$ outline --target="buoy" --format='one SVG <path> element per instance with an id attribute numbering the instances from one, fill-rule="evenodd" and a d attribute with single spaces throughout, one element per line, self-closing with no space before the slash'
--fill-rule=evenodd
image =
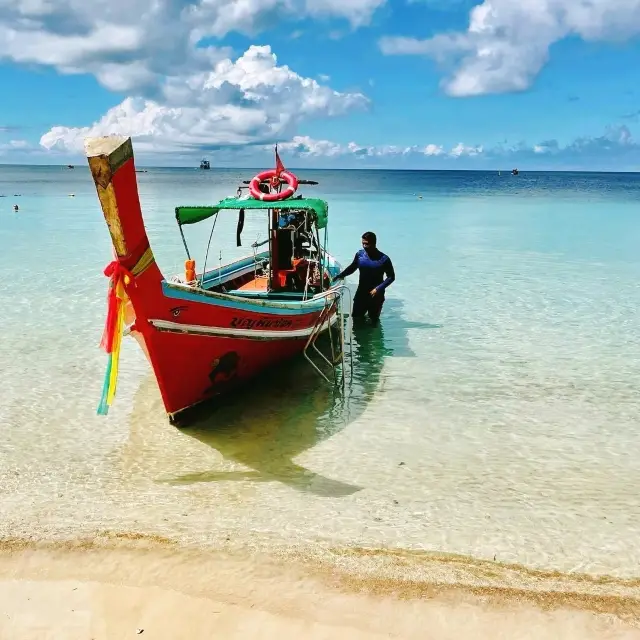
<path id="1" fill-rule="evenodd" d="M 191 282 L 196 279 L 195 266 L 195 260 L 190 259 L 185 261 L 185 278 L 186 282 Z"/>
<path id="2" fill-rule="evenodd" d="M 293 174 L 287 171 L 278 171 L 274 169 L 261 172 L 252 179 L 249 186 L 249 191 L 253 198 L 263 201 L 279 201 L 289 198 L 295 194 L 299 184 L 298 178 Z M 275 189 L 281 185 L 283 181 L 288 185 L 282 191 L 263 193 L 260 189 L 260 184 L 265 181 L 269 181 L 270 186 Z"/>

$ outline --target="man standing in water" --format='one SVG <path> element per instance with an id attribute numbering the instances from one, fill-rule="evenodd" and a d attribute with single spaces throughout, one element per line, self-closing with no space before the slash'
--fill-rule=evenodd
<path id="1" fill-rule="evenodd" d="M 359 284 L 353 302 L 352 318 L 362 318 L 367 312 L 373 326 L 377 325 L 384 302 L 385 289 L 395 281 L 394 269 L 390 258 L 376 248 L 377 239 L 374 232 L 365 232 L 362 237 L 362 245 L 363 249 L 357 252 L 352 263 L 337 276 L 334 280 L 340 280 L 360 270 Z"/>

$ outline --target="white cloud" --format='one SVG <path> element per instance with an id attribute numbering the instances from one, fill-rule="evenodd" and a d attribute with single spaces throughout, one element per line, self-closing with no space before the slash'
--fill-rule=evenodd
<path id="1" fill-rule="evenodd" d="M 16 154 L 31 154 L 38 151 L 38 147 L 34 148 L 28 141 L 21 139 L 12 139 L 5 143 L 0 143 L 0 155 L 11 154 L 12 159 Z"/>
<path id="2" fill-rule="evenodd" d="M 433 144 L 405 146 L 397 145 L 364 145 L 353 141 L 345 143 L 297 135 L 278 143 L 285 165 L 294 167 L 313 166 L 332 167 L 448 168 L 506 170 L 516 166 L 522 171 L 558 169 L 565 170 L 640 170 L 640 143 L 635 141 L 629 128 L 623 125 L 608 128 L 600 136 L 584 136 L 565 143 L 552 139 L 531 144 L 524 141 L 509 144 L 503 143 L 494 146 L 459 144 L 447 146 Z M 213 158 L 216 166 L 251 166 L 273 162 L 273 144 L 264 142 L 258 144 L 224 147 L 207 151 L 208 157 Z M 193 148 L 186 147 L 183 142 L 166 142 L 161 138 L 136 138 L 134 142 L 136 153 L 142 157 L 142 151 L 172 151 L 170 163 L 186 163 L 193 166 Z M 21 140 L 0 144 L 0 153 L 10 154 L 13 162 L 31 162 L 35 160 L 51 163 L 51 154 L 41 147 L 34 147 Z M 60 155 L 60 162 L 75 162 L 71 154 Z M 162 165 L 162 156 L 156 156 L 151 162 L 156 164 L 156 157 Z M 192 144 L 198 145 L 195 136 Z M 57 147 L 64 151 L 66 146 Z"/>
<path id="3" fill-rule="evenodd" d="M 340 93 L 309 78 L 302 77 L 286 66 L 278 66 L 276 57 L 268 46 L 252 46 L 235 61 L 224 59 L 217 63 L 212 71 L 170 77 L 159 87 L 157 100 L 140 97 L 129 97 L 106 113 L 98 122 L 86 127 L 55 126 L 41 137 L 40 144 L 47 149 L 59 151 L 81 151 L 85 137 L 115 134 L 129 135 L 136 138 L 136 148 L 145 151 L 166 152 L 229 145 L 242 145 L 291 138 L 301 121 L 316 117 L 337 116 L 354 109 L 366 108 L 368 99 L 361 93 Z"/>
<path id="4" fill-rule="evenodd" d="M 355 26 L 367 24 L 376 9 L 386 3 L 387 0 L 306 0 L 306 11 L 312 15 L 338 15 L 346 18 Z"/>
<path id="5" fill-rule="evenodd" d="M 374 164 L 388 160 L 391 164 L 402 160 L 417 166 L 429 162 L 429 166 L 436 166 L 432 163 L 438 160 L 438 166 L 462 166 L 473 168 L 501 167 L 503 162 L 521 162 L 521 168 L 533 165 L 539 167 L 542 160 L 549 167 L 567 165 L 615 168 L 618 163 L 640 166 L 640 144 L 636 143 L 627 126 L 610 127 L 600 136 L 578 138 L 562 146 L 557 140 L 546 140 L 532 145 L 522 142 L 508 146 L 501 145 L 489 147 L 481 145 L 468 145 L 461 142 L 449 148 L 434 144 L 422 146 L 375 145 L 367 146 L 351 142 L 344 144 L 327 140 L 318 140 L 305 136 L 297 136 L 288 142 L 279 144 L 279 148 L 291 155 L 308 159 L 330 158 L 333 163 L 336 159 L 370 161 Z"/>
<path id="6" fill-rule="evenodd" d="M 463 33 L 440 34 L 425 40 L 402 37 L 387 37 L 380 40 L 381 51 L 388 55 L 427 55 L 441 62 L 452 62 L 455 66 L 454 74 L 445 81 L 444 88 L 449 95 L 461 97 L 523 90 L 529 87 L 548 59 L 550 45 L 569 36 L 577 36 L 585 40 L 625 40 L 640 34 L 640 0 L 486 0 L 471 10 L 468 29 Z"/>
<path id="7" fill-rule="evenodd" d="M 430 156 L 438 156 L 444 153 L 443 147 L 438 145 L 430 144 L 425 147 L 423 151 L 425 155 Z"/>
<path id="8" fill-rule="evenodd" d="M 82 136 L 121 132 L 138 138 L 138 148 L 161 151 L 216 145 L 239 145 L 292 137 L 301 121 L 315 117 L 332 117 L 367 105 L 367 99 L 360 93 L 340 93 L 312 79 L 302 77 L 285 66 L 278 66 L 268 47 L 252 47 L 234 62 L 230 49 L 218 46 L 222 37 L 233 31 L 251 35 L 281 20 L 295 22 L 310 16 L 343 19 L 355 27 L 366 24 L 374 11 L 387 0 L 142 0 L 0 0 L 0 60 L 51 66 L 63 73 L 92 73 L 105 88 L 129 96 L 92 125 L 83 127 L 63 126 L 77 123 L 60 123 L 41 137 L 43 147 L 63 151 L 80 149 Z"/>
<path id="9" fill-rule="evenodd" d="M 563 145 L 555 139 L 542 141 L 532 145 L 522 142 L 506 147 L 502 145 L 483 150 L 483 157 L 495 161 L 499 159 L 511 158 L 526 164 L 531 163 L 538 167 L 541 161 L 550 166 L 564 164 L 585 167 L 592 169 L 616 169 L 622 162 L 624 166 L 640 163 L 640 145 L 635 142 L 629 128 L 623 125 L 606 129 L 603 135 L 580 137 Z"/>
<path id="10" fill-rule="evenodd" d="M 12 149 L 27 149 L 31 146 L 27 141 L 19 139 L 14 139 L 16 140 L 10 140 L 8 144 L 8 147 Z"/>
<path id="11" fill-rule="evenodd" d="M 423 147 L 415 145 L 411 146 L 386 145 L 376 146 L 365 146 L 352 142 L 345 144 L 338 143 L 326 140 L 316 140 L 306 136 L 295 136 L 291 141 L 280 144 L 279 147 L 301 157 L 328 157 L 349 156 L 359 158 L 424 157 L 448 156 L 454 158 L 465 155 L 470 156 L 482 154 L 482 147 L 467 147 L 461 143 L 447 153 L 441 145 L 429 144 Z"/>
<path id="12" fill-rule="evenodd" d="M 174 75 L 210 68 L 212 63 L 229 54 L 228 50 L 219 51 L 214 47 L 195 47 L 205 38 L 220 38 L 233 31 L 251 35 L 270 25 L 284 19 L 294 21 L 311 15 L 345 19 L 355 27 L 367 23 L 376 9 L 387 0 L 207 0 L 0 0 L 0 58 L 17 62 L 52 66 L 64 73 L 92 73 L 109 89 L 117 91 L 147 90 L 147 98 L 165 74 Z"/>
<path id="13" fill-rule="evenodd" d="M 483 146 L 468 146 L 460 142 L 450 151 L 450 155 L 454 157 L 470 156 L 470 157 L 479 155 L 483 153 Z"/>
<path id="14" fill-rule="evenodd" d="M 326 140 L 315 140 L 307 136 L 296 136 L 290 141 L 279 144 L 280 150 L 288 151 L 297 155 L 302 156 L 331 157 L 337 156 L 344 153 L 344 149 L 343 145 Z"/>

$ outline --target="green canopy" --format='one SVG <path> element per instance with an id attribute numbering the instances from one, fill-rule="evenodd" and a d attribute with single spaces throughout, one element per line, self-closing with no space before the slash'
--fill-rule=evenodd
<path id="1" fill-rule="evenodd" d="M 212 206 L 188 206 L 176 207 L 175 211 L 177 220 L 180 225 L 197 223 L 217 214 L 222 210 L 237 210 L 241 209 L 250 210 L 259 210 L 278 209 L 282 210 L 301 209 L 314 211 L 317 216 L 317 228 L 326 228 L 328 217 L 328 204 L 323 200 L 315 198 L 299 199 L 291 199 L 273 202 L 266 202 L 251 198 L 247 199 L 227 198 Z"/>

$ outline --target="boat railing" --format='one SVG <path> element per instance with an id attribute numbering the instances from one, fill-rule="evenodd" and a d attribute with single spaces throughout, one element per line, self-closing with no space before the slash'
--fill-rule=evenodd
<path id="1" fill-rule="evenodd" d="M 345 285 L 340 285 L 313 296 L 312 301 L 324 300 L 324 306 L 313 327 L 303 351 L 304 356 L 320 376 L 331 385 L 331 381 L 310 356 L 309 351 L 315 352 L 331 369 L 333 373 L 333 385 L 341 384 L 343 389 L 346 381 L 345 370 L 345 330 L 344 301 L 345 293 L 351 309 L 351 290 Z M 331 354 L 330 359 L 317 347 L 317 340 L 326 328 L 328 331 Z M 353 354 L 352 331 L 349 325 L 348 334 L 350 368 L 351 375 L 353 370 Z M 338 328 L 338 338 L 336 344 L 333 332 L 333 325 L 337 320 Z"/>

